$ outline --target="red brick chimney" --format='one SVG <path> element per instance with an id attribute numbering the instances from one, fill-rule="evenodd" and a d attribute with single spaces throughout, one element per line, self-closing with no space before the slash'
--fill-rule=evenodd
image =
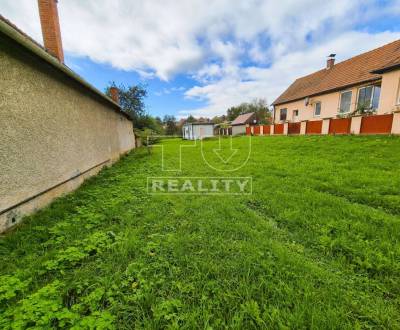
<path id="1" fill-rule="evenodd" d="M 119 104 L 119 92 L 118 88 L 114 87 L 110 87 L 110 92 L 112 100 L 118 104 Z"/>
<path id="2" fill-rule="evenodd" d="M 333 67 L 335 64 L 335 58 L 336 54 L 331 54 L 328 56 L 327 63 L 327 67 L 328 71 L 329 69 L 333 68 Z"/>
<path id="3" fill-rule="evenodd" d="M 64 56 L 62 44 L 57 5 L 58 0 L 38 0 L 38 4 L 43 38 L 44 46 L 48 52 L 57 58 L 60 62 L 64 63 Z"/>

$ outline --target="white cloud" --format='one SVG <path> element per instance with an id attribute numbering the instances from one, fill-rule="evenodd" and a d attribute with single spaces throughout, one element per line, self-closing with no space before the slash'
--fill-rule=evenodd
<path id="1" fill-rule="evenodd" d="M 67 52 L 76 56 L 86 56 L 94 61 L 109 64 L 119 69 L 136 71 L 145 78 L 157 77 L 163 80 L 169 80 L 177 74 L 185 74 L 198 80 L 199 84 L 186 92 L 186 97 L 205 99 L 209 106 L 193 112 L 200 115 L 222 113 L 229 106 L 253 97 L 267 97 L 270 102 L 296 77 L 322 67 L 325 56 L 331 52 L 339 53 L 339 58 L 345 58 L 399 37 L 397 33 L 352 32 L 354 25 L 382 19 L 383 15 L 400 15 L 400 0 L 388 0 L 384 2 L 377 0 L 337 0 L 333 1 L 319 0 L 250 0 L 243 1 L 221 0 L 206 1 L 202 0 L 114 0 L 59 0 L 59 11 L 64 47 Z M 1 0 L 0 12 L 37 40 L 41 41 L 40 28 L 36 0 Z"/>
<path id="2" fill-rule="evenodd" d="M 225 76 L 216 82 L 201 86 L 196 86 L 186 91 L 185 97 L 208 101 L 208 106 L 194 110 L 185 110 L 180 112 L 180 116 L 191 114 L 195 116 L 212 116 L 224 113 L 228 107 L 257 98 L 265 98 L 271 103 L 280 94 L 297 78 L 321 69 L 326 65 L 326 55 L 334 51 L 338 53 L 337 62 L 400 38 L 400 32 L 387 32 L 372 34 L 361 32 L 350 32 L 339 35 L 335 38 L 323 43 L 283 55 L 274 62 L 271 67 L 263 68 L 254 66 L 242 68 L 237 67 L 237 74 Z"/>

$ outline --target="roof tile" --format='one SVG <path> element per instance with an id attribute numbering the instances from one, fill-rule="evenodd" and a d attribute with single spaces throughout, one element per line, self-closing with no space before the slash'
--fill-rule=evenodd
<path id="1" fill-rule="evenodd" d="M 272 104 L 277 105 L 301 99 L 310 96 L 318 95 L 327 92 L 343 88 L 361 83 L 380 79 L 382 75 L 372 72 L 383 68 L 400 64 L 400 39 L 391 43 L 336 64 L 330 69 L 324 69 L 298 79 L 283 93 Z"/>

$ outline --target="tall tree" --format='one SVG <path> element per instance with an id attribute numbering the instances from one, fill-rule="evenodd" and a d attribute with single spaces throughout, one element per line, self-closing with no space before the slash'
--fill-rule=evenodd
<path id="1" fill-rule="evenodd" d="M 189 116 L 186 120 L 187 123 L 191 123 L 196 122 L 196 119 L 191 115 L 189 115 Z"/>
<path id="2" fill-rule="evenodd" d="M 164 124 L 165 132 L 166 135 L 174 135 L 178 134 L 178 130 L 177 126 L 176 119 L 175 117 L 170 115 L 166 115 L 163 120 Z"/>
<path id="3" fill-rule="evenodd" d="M 143 85 L 138 85 L 126 86 L 122 84 L 117 86 L 115 82 L 111 82 L 111 84 L 106 88 L 105 93 L 109 96 L 111 96 L 110 89 L 112 87 L 118 88 L 119 94 L 119 102 L 122 110 L 130 116 L 133 121 L 134 127 L 138 128 L 142 128 L 147 126 L 144 126 L 146 113 L 144 100 L 147 96 L 147 91 Z"/>

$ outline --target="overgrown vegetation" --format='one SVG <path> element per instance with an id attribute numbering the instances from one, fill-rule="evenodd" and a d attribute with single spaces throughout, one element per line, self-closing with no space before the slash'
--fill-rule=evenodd
<path id="1" fill-rule="evenodd" d="M 252 137 L 252 152 L 249 163 L 232 175 L 253 177 L 253 194 L 249 196 L 207 196 L 147 195 L 146 190 L 147 176 L 175 175 L 161 171 L 161 148 L 155 147 L 151 155 L 145 150 L 137 150 L 83 185 L 79 190 L 59 199 L 47 208 L 27 218 L 20 227 L 0 239 L 0 329 L 45 328 L 105 329 L 160 328 L 235 328 L 240 329 L 263 328 L 306 328 L 323 329 L 400 328 L 400 171 L 400 141 L 398 137 L 304 136 L 300 137 Z M 176 176 L 226 176 L 225 172 L 216 172 L 204 165 L 198 145 L 192 148 L 182 148 L 182 171 Z M 169 165 L 177 160 L 176 148 L 180 140 L 163 141 Z M 233 147 L 244 151 L 248 144 L 248 136 L 233 139 Z M 205 149 L 210 151 L 218 146 L 218 140 L 206 141 Z"/>
<path id="2" fill-rule="evenodd" d="M 249 103 L 243 103 L 237 106 L 232 107 L 227 110 L 227 114 L 226 118 L 228 121 L 232 121 L 241 114 L 250 113 L 254 112 L 256 120 L 258 124 L 272 124 L 272 114 L 269 108 L 268 103 L 265 99 L 255 99 Z"/>

